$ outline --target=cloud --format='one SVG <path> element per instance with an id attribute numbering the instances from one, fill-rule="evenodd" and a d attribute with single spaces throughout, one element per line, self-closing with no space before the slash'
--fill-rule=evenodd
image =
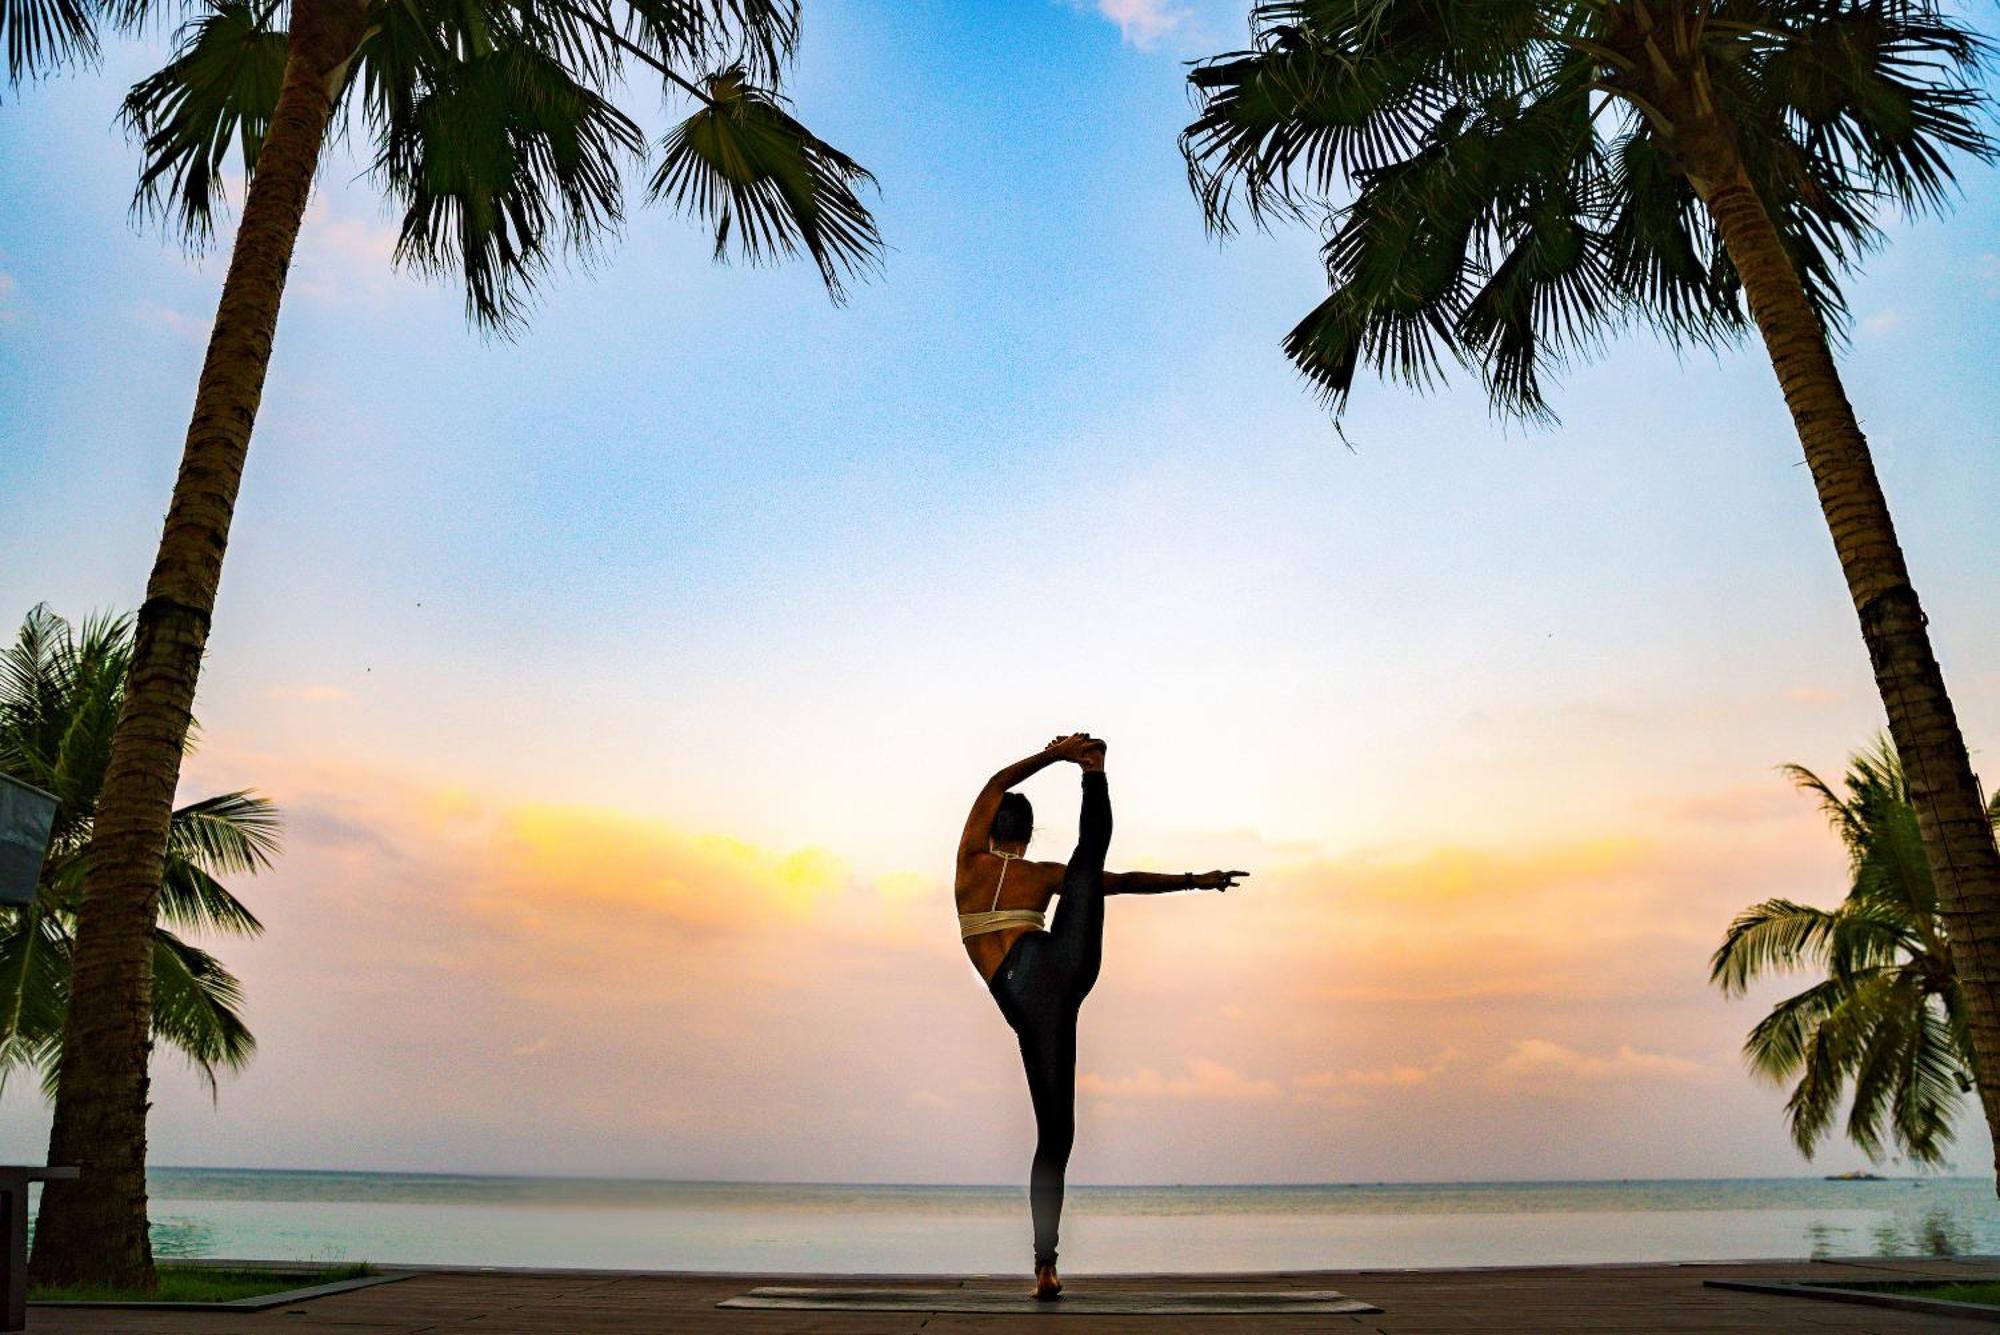
<path id="1" fill-rule="evenodd" d="M 1622 1043 L 1611 1057 L 1592 1056 L 1544 1039 L 1534 1038 L 1516 1041 L 1506 1056 L 1493 1069 L 1494 1075 L 1504 1080 L 1572 1082 L 1618 1079 L 1648 1079 L 1679 1080 L 1708 1075 L 1709 1069 L 1700 1062 L 1670 1055 L 1644 1052 Z"/>
<path id="2" fill-rule="evenodd" d="M 152 300 L 137 301 L 134 309 L 139 319 L 144 323 L 163 330 L 177 340 L 196 346 L 205 346 L 210 333 L 210 325 L 163 304 Z"/>
<path id="3" fill-rule="evenodd" d="M 263 692 L 264 699 L 309 703 L 324 703 L 349 699 L 349 692 L 341 687 L 325 684 L 304 684 L 297 686 L 275 686 L 266 688 Z"/>
<path id="4" fill-rule="evenodd" d="M 1785 698 L 1794 703 L 1816 706 L 1832 706 L 1844 703 L 1847 697 L 1845 692 L 1809 685 L 1800 685 L 1785 691 Z"/>
<path id="5" fill-rule="evenodd" d="M 876 893 L 885 900 L 895 902 L 911 902 L 935 895 L 942 897 L 947 893 L 937 877 L 914 871 L 902 871 L 880 875 L 872 882 Z"/>
<path id="6" fill-rule="evenodd" d="M 1367 1101 L 1357 1090 L 1395 1089 L 1408 1090 L 1432 1084 L 1460 1054 L 1456 1048 L 1446 1048 L 1429 1063 L 1422 1065 L 1402 1063 L 1372 1068 L 1351 1068 L 1341 1071 L 1327 1070 L 1296 1075 L 1292 1081 L 1294 1102 L 1346 1107 L 1363 1106 Z"/>
<path id="7" fill-rule="evenodd" d="M 1788 820 L 1810 811 L 1811 807 L 1788 782 L 1773 782 L 1740 786 L 1715 792 L 1697 794 L 1663 803 L 1660 809 L 1667 818 L 1716 825 L 1754 825 L 1776 820 Z"/>
<path id="8" fill-rule="evenodd" d="M 1124 40 L 1139 50 L 1148 51 L 1155 49 L 1163 38 L 1184 28 L 1190 17 L 1186 10 L 1169 4 L 1164 0 L 1096 0 L 1095 8 L 1100 15 L 1118 26 Z"/>
<path id="9" fill-rule="evenodd" d="M 666 822 L 603 808 L 550 804 L 522 804 L 506 808 L 481 825 L 474 855 L 483 865 L 477 870 L 470 898 L 481 908 L 525 923 L 583 911 L 600 912 L 632 931 L 645 919 L 661 919 L 704 928 L 742 926 L 776 917 L 800 918 L 845 884 L 845 868 L 828 852 L 814 847 L 785 853 L 726 836 L 688 832 Z"/>
<path id="10" fill-rule="evenodd" d="M 380 305 L 405 278 L 397 273 L 393 260 L 399 230 L 389 223 L 343 213 L 337 214 L 324 195 L 315 195 L 301 235 L 292 288 L 308 298 L 335 304 Z"/>
<path id="11" fill-rule="evenodd" d="M 1130 1075 L 1107 1077 L 1088 1072 L 1078 1075 L 1078 1092 L 1106 1100 L 1176 1100 L 1245 1102 L 1275 1100 L 1281 1096 L 1281 1086 L 1272 1079 L 1246 1077 L 1230 1066 L 1200 1057 L 1188 1059 L 1184 1075 L 1165 1077 L 1149 1067 Z"/>
<path id="12" fill-rule="evenodd" d="M 386 1147 L 411 1146 L 396 1166 L 506 1167 L 534 1137 L 540 1171 L 912 1181 L 1012 1180 L 1029 1120 L 1015 1045 L 951 932 L 945 873 L 855 871 L 831 849 L 737 838 L 669 812 L 517 800 L 373 767 L 239 751 L 222 731 L 197 756 L 191 791 L 257 785 L 286 812 L 289 850 L 275 870 L 240 887 L 270 931 L 223 951 L 248 986 L 261 1047 L 257 1065 L 224 1091 L 228 1127 L 285 1163 L 309 1140 L 328 1162 L 382 1162 Z M 1594 1130 L 1592 1171 L 1668 1171 L 1684 1163 L 1625 1128 L 1635 1087 L 1682 1117 L 1768 1092 L 1728 1076 L 1746 1018 L 1706 988 L 1706 958 L 1732 911 L 1764 893 L 1804 893 L 1840 861 L 1815 822 L 1662 826 L 1653 812 L 1645 840 L 1582 829 L 1573 841 L 1513 846 L 1403 847 L 1265 863 L 1244 893 L 1117 902 L 1104 977 L 1087 1010 L 1080 1094 L 1095 1118 L 1144 1120 L 1166 1134 L 1095 1141 L 1097 1180 L 1233 1180 L 1497 1172 L 1539 1176 L 1573 1166 L 1565 1151 L 1531 1148 L 1552 1104 Z M 971 1144 L 943 1133 L 969 1116 L 1015 1132 Z M 215 1115 L 199 1090 L 174 1098 L 188 1126 L 210 1127 Z M 163 1142 L 185 1155 L 219 1152 L 177 1130 Z"/>
<path id="13" fill-rule="evenodd" d="M 1860 332 L 1865 336 L 1879 336 L 1887 334 L 1903 326 L 1905 318 L 1901 312 L 1892 308 L 1887 308 L 1871 314 L 1860 321 Z"/>

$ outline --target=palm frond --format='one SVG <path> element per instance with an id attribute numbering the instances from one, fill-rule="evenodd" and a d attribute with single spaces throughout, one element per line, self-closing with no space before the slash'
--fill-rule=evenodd
<path id="1" fill-rule="evenodd" d="M 742 68 L 730 68 L 706 80 L 704 105 L 664 137 L 660 165 L 650 181 L 650 196 L 691 212 L 714 227 L 716 258 L 725 258 L 732 249 L 755 264 L 803 252 L 814 261 L 830 296 L 841 301 L 847 281 L 872 275 L 881 260 L 882 243 L 873 218 L 856 191 L 875 178 L 855 161 L 815 136 L 788 113 L 778 96 L 752 83 Z"/>
<path id="2" fill-rule="evenodd" d="M 0 1093 L 13 1072 L 20 1069 L 40 1070 L 59 1043 L 67 1009 L 70 939 L 54 916 L 35 905 L 22 908 L 0 909 Z"/>
<path id="3" fill-rule="evenodd" d="M 1857 1145 L 1873 1158 L 1881 1156 L 1880 1121 L 1873 1106 L 1886 1093 L 1893 1093 L 1892 1069 L 1903 1029 L 1910 1023 L 1910 997 L 1907 974 L 1884 968 L 1850 980 L 1831 982 L 1830 1002 L 1804 1032 L 1797 1065 L 1799 1080 L 1786 1104 L 1786 1115 L 1795 1145 L 1808 1160 L 1831 1128 L 1850 1080 L 1858 1103 L 1846 1129 Z"/>
<path id="4" fill-rule="evenodd" d="M 214 874 L 255 874 L 268 868 L 281 850 L 282 819 L 274 803 L 252 792 L 239 790 L 212 796 L 183 806 L 173 813 L 169 828 L 167 857 L 186 861 Z"/>
<path id="5" fill-rule="evenodd" d="M 1530 420 L 1553 418 L 1546 385 L 1572 361 L 1594 357 L 1612 333 L 1641 320 L 1677 346 L 1713 346 L 1735 340 L 1748 326 L 1740 282 L 1711 218 L 1692 190 L 1665 115 L 1623 71 L 1636 67 L 1611 41 L 1627 26 L 1650 29 L 1654 11 L 1628 0 L 1274 0 L 1251 9 L 1251 46 L 1195 63 L 1188 77 L 1198 110 L 1180 139 L 1190 183 L 1211 232 L 1228 234 L 1239 204 L 1256 220 L 1332 218 L 1327 297 L 1285 340 L 1285 350 L 1336 416 L 1346 407 L 1359 366 L 1422 391 L 1453 361 L 1478 371 L 1496 412 Z M 1669 12 L 1691 68 L 1672 74 L 1734 132 L 1739 157 L 1829 338 L 1846 329 L 1845 277 L 1881 236 L 1879 204 L 1933 210 L 1946 198 L 1956 158 L 1994 159 L 1983 75 L 1985 43 L 1919 0 L 1777 0 L 1748 10 Z"/>
<path id="6" fill-rule="evenodd" d="M 0 762 L 14 775 L 27 765 L 59 796 L 57 832 L 31 907 L 0 910 L 0 1090 L 8 1075 L 23 1068 L 38 1071 L 45 1094 L 55 1080 L 69 998 L 72 940 L 81 884 L 93 856 L 91 837 L 109 749 L 108 739 L 123 697 L 132 650 L 131 618 L 96 614 L 75 626 L 42 607 L 31 611 L 13 645 L 0 652 Z M 280 816 L 268 799 L 239 790 L 181 806 L 171 817 L 159 915 L 171 925 L 237 934 L 261 932 L 256 916 L 217 879 L 218 875 L 250 875 L 268 868 L 279 850 Z M 240 1015 L 240 985 L 213 957 L 159 927 L 155 939 L 155 1036 L 187 1054 L 213 1090 L 217 1068 L 235 1069 L 248 1060 L 254 1045 Z"/>
<path id="7" fill-rule="evenodd" d="M 252 173 L 277 101 L 286 56 L 287 36 L 277 25 L 279 6 L 269 0 L 211 0 L 209 10 L 188 22 L 175 34 L 173 59 L 129 90 L 120 118 L 141 141 L 144 163 L 133 203 L 136 213 L 158 218 L 194 247 L 208 244 L 225 203 L 225 170 L 233 153 L 245 177 Z"/>
<path id="8" fill-rule="evenodd" d="M 1978 35 L 1944 20 L 1927 4 L 1825 5 L 1811 22 L 1790 26 L 1782 42 L 1767 45 L 1746 69 L 1746 96 L 1784 108 L 1806 158 L 1829 163 L 1840 177 L 1911 212 L 1934 211 L 1943 204 L 1954 180 L 1953 155 L 1991 160 L 1996 146 L 1983 123 L 1988 101 L 1979 84 L 1990 48 Z"/>
<path id="9" fill-rule="evenodd" d="M 558 253 L 587 259 L 601 238 L 615 231 L 622 219 L 620 159 L 643 152 L 644 136 L 630 119 L 547 55 L 524 44 L 435 69 L 389 128 L 375 166 L 390 193 L 405 207 L 396 258 L 428 274 L 455 272 L 464 280 L 469 318 L 491 328 L 509 332 L 523 319 L 535 283 Z"/>
<path id="10" fill-rule="evenodd" d="M 1710 982 L 1728 995 L 1742 995 L 1753 981 L 1771 971 L 1825 965 L 1840 921 L 1839 913 L 1781 898 L 1773 898 L 1747 908 L 1731 922 L 1723 941 L 1711 958 Z"/>
<path id="11" fill-rule="evenodd" d="M 1270 43 L 1258 51 L 1234 52 L 1197 63 L 1188 78 L 1200 101 L 1200 113 L 1179 140 L 1191 182 L 1210 230 L 1223 236 L 1234 230 L 1233 209 L 1239 194 L 1253 219 L 1262 222 L 1270 214 L 1298 217 L 1306 200 L 1331 194 L 1341 177 L 1379 170 L 1413 156 L 1438 120 L 1455 103 L 1428 79 L 1431 62 L 1403 47 L 1383 47 L 1361 52 L 1344 51 L 1292 24 L 1272 28 Z"/>
<path id="12" fill-rule="evenodd" d="M 1820 1025 L 1850 999 L 1854 986 L 1853 980 L 1826 980 L 1778 1003 L 1747 1035 L 1743 1050 L 1747 1064 L 1754 1073 L 1779 1084 L 1798 1075 L 1805 1063 L 1813 1039 Z"/>
<path id="13" fill-rule="evenodd" d="M 1854 866 L 1851 896 L 1858 900 L 1895 907 L 1928 925 L 1937 908 L 1935 884 L 1913 806 L 1900 786 L 1896 792 L 1872 794 L 1860 806 L 1860 814 L 1867 831 L 1865 848 Z"/>
<path id="14" fill-rule="evenodd" d="M 112 739 L 124 696 L 129 655 L 128 651 L 101 655 L 78 653 L 74 669 L 67 674 L 61 732 L 47 778 L 60 803 L 53 841 L 60 848 L 81 834 L 81 825 L 93 816 L 110 756 Z"/>
<path id="15" fill-rule="evenodd" d="M 1711 962 L 1711 981 L 1734 995 L 1772 968 L 1807 966 L 1827 973 L 1826 980 L 1781 1003 L 1752 1029 L 1744 1048 L 1752 1069 L 1775 1081 L 1797 1080 L 1785 1112 L 1795 1141 L 1807 1156 L 1832 1127 L 1844 1091 L 1853 1090 L 1844 1132 L 1850 1141 L 1878 1160 L 1893 1146 L 1920 1164 L 1941 1163 L 1964 1092 L 1971 1090 L 1969 1032 L 1902 768 L 1890 739 L 1880 736 L 1850 757 L 1841 792 L 1801 765 L 1784 767 L 1797 786 L 1814 795 L 1849 854 L 1851 880 L 1843 904 L 1829 911 L 1772 899 L 1739 914 Z"/>
<path id="16" fill-rule="evenodd" d="M 187 1057 L 213 1095 L 217 1092 L 216 1069 L 241 1070 L 254 1054 L 255 1040 L 239 1013 L 242 1000 L 240 982 L 212 956 L 161 928 L 155 931 L 153 1032 L 158 1039 Z"/>
<path id="17" fill-rule="evenodd" d="M 1907 970 L 1884 971 L 1867 994 L 1866 1011 L 1855 1025 L 1856 1054 L 1852 1070 L 1853 1096 L 1845 1132 L 1849 1140 L 1875 1160 L 1883 1158 L 1891 1108 L 1909 1095 L 1905 1087 L 1912 1044 L 1922 1032 L 1921 1018 L 1925 1003 L 1920 986 Z M 1852 1008 L 1861 1012 L 1862 1002 Z"/>
<path id="18" fill-rule="evenodd" d="M 246 936 L 260 935 L 264 926 L 248 908 L 211 875 L 195 863 L 171 858 L 163 876 L 159 912 L 162 921 L 180 929 Z"/>
<path id="19" fill-rule="evenodd" d="M 1851 810 L 1846 800 L 1836 793 L 1827 782 L 1810 769 L 1793 762 L 1779 767 L 1779 771 L 1791 779 L 1795 786 L 1818 797 L 1821 810 L 1853 858 L 1866 836 L 1857 812 Z"/>
<path id="20" fill-rule="evenodd" d="M 1897 1140 L 1914 1160 L 1927 1165 L 1941 1165 L 1954 1136 L 1953 1128 L 1963 1100 L 1962 1091 L 1970 1087 L 1963 1049 L 1950 1021 L 1927 1004 L 1918 1012 L 1905 1044 L 1904 1060 L 1898 1074 L 1892 1121 Z"/>
<path id="21" fill-rule="evenodd" d="M 714 67 L 740 63 L 756 78 L 775 80 L 796 50 L 801 23 L 797 0 L 626 0 L 626 32 L 643 50 L 670 66 Z"/>
<path id="22" fill-rule="evenodd" d="M 8 84 L 14 85 L 31 78 L 97 60 L 98 48 L 94 8 L 87 0 L 0 0 L 0 38 L 5 40 Z"/>
<path id="23" fill-rule="evenodd" d="M 1713 348 L 1739 338 L 1749 326 L 1735 273 L 1693 188 L 1674 166 L 1671 152 L 1644 130 L 1638 116 L 1626 114 L 1625 128 L 1606 153 L 1605 236 L 1614 287 L 1629 294 L 1636 309 L 1673 345 Z"/>
<path id="24" fill-rule="evenodd" d="M 14 641 L 0 655 L 0 763 L 10 775 L 45 789 L 50 788 L 66 712 L 64 707 L 68 663 L 74 652 L 74 634 L 68 622 L 40 603 L 28 611 Z"/>
<path id="25" fill-rule="evenodd" d="M 1851 989 L 1803 1036 L 1798 1067 L 1799 1078 L 1785 1106 L 1785 1116 L 1796 1148 L 1809 1161 L 1836 1118 L 1850 1073 L 1861 1054 L 1855 1023 L 1841 1023 L 1843 1008 L 1852 1006 L 1854 999 Z"/>

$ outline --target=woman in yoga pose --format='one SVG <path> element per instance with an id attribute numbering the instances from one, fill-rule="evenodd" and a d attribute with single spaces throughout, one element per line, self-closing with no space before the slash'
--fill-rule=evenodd
<path id="1" fill-rule="evenodd" d="M 1246 872 L 1106 873 L 1103 868 L 1112 826 L 1102 741 L 1081 733 L 1055 739 L 1045 750 L 1000 770 L 985 785 L 972 807 L 959 845 L 955 886 L 962 942 L 1018 1039 L 1037 1125 L 1037 1142 L 1030 1175 L 1037 1299 L 1060 1296 L 1056 1248 L 1066 1166 L 1074 1136 L 1076 1030 L 1079 1010 L 1100 972 L 1105 895 L 1231 888 Z M 1024 856 L 1034 825 L 1028 798 L 1009 789 L 1053 763 L 1074 762 L 1083 770 L 1079 842 L 1068 864 L 1025 861 Z M 1061 896 L 1052 924 L 1044 929 L 1044 910 L 1055 895 Z"/>

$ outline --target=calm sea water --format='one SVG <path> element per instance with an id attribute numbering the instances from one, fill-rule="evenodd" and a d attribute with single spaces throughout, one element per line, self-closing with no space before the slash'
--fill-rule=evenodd
<path id="1" fill-rule="evenodd" d="M 702 1270 L 920 1273 L 1009 1272 L 1022 1268 L 1030 1243 L 1024 1192 L 1017 1188 L 704 1183 L 162 1168 L 150 1179 L 156 1246 L 162 1256 Z M 1064 1226 L 1064 1264 L 1080 1272 L 1198 1271 L 1762 1258 L 1843 1255 L 2000 1253 L 2000 1207 L 1989 1179 L 1932 1179 L 1843 1184 L 1801 1179 L 1430 1185 L 1072 1188 Z"/>

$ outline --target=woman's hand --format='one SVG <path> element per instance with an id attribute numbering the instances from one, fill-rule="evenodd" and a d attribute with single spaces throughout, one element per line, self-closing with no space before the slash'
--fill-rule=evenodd
<path id="1" fill-rule="evenodd" d="M 1225 891 L 1235 887 L 1237 882 L 1250 874 L 1246 871 L 1238 870 L 1225 871 L 1216 870 L 1196 876 L 1196 884 L 1198 888 Z"/>
<path id="2" fill-rule="evenodd" d="M 1105 747 L 1103 740 L 1093 738 L 1087 733 L 1075 733 L 1053 739 L 1044 751 L 1058 759 L 1080 764 L 1085 763 L 1086 757 L 1093 751 L 1101 755 Z"/>

